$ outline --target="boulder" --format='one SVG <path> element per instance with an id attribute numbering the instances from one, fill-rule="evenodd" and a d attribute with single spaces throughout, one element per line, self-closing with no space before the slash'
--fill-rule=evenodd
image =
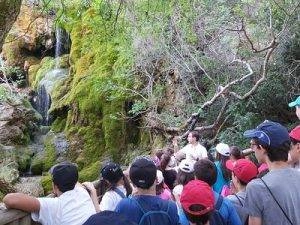
<path id="1" fill-rule="evenodd" d="M 4 180 L 6 182 L 11 184 L 16 182 L 18 180 L 19 176 L 18 165 L 15 161 L 11 161 L 10 159 L 5 159 L 0 162 L 0 179 Z"/>

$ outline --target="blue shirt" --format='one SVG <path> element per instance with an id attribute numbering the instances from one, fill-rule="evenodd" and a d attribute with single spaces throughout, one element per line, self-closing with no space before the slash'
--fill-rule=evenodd
<path id="1" fill-rule="evenodd" d="M 226 221 L 228 225 L 242 225 L 239 215 L 238 215 L 236 210 L 232 203 L 227 199 L 223 198 L 223 201 L 221 206 L 219 210 L 219 212 L 224 220 Z M 189 225 L 189 222 L 181 207 L 178 207 L 178 211 L 180 222 L 183 225 Z M 219 195 L 218 193 L 214 192 L 215 204 L 213 205 L 216 205 Z"/>
<path id="2" fill-rule="evenodd" d="M 144 195 L 138 195 L 140 196 L 135 196 L 131 198 L 125 198 L 120 201 L 115 210 L 115 211 L 120 213 L 124 215 L 127 219 L 132 221 L 138 224 L 140 221 L 144 213 L 142 211 L 135 201 L 137 201 L 140 206 L 142 207 L 145 212 L 150 211 L 166 211 L 166 205 L 169 204 L 168 214 L 171 220 L 171 224 L 174 225 L 180 225 L 179 220 L 177 209 L 177 207 L 175 203 L 171 201 L 167 201 L 162 199 L 158 196 Z M 156 222 L 158 223 L 152 225 L 158 225 L 162 224 L 161 221 Z"/>
<path id="3" fill-rule="evenodd" d="M 228 199 L 224 198 L 223 197 L 223 201 L 221 206 L 219 210 L 219 212 L 221 215 L 225 220 L 225 221 L 229 221 L 226 223 L 229 225 L 242 225 L 239 215 L 238 215 L 236 210 L 233 204 Z M 218 193 L 214 192 L 215 204 L 215 206 L 220 195 Z"/>
<path id="4" fill-rule="evenodd" d="M 220 161 L 216 161 L 218 162 L 214 162 L 216 166 L 217 170 L 217 178 L 216 182 L 213 186 L 213 190 L 218 193 L 221 193 L 222 189 L 224 185 L 228 185 L 229 187 L 229 182 L 225 180 L 224 176 L 223 175 Z"/>

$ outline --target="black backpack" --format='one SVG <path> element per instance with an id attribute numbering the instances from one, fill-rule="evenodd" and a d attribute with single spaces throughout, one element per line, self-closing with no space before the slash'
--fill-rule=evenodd
<path id="1" fill-rule="evenodd" d="M 219 211 L 223 202 L 223 198 L 220 194 L 219 197 L 215 206 L 215 209 L 212 214 L 210 218 L 210 225 L 227 225 L 227 223 L 220 213 Z"/>

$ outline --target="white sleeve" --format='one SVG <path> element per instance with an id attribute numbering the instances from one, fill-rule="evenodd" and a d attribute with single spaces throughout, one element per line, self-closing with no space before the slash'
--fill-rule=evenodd
<path id="1" fill-rule="evenodd" d="M 33 220 L 43 224 L 43 225 L 48 224 L 53 224 L 53 221 L 55 217 L 56 214 L 57 216 L 57 212 L 59 209 L 59 203 L 58 198 L 38 198 L 38 200 L 40 203 L 40 208 L 39 212 L 35 212 L 31 213 L 31 216 Z"/>
<path id="2" fill-rule="evenodd" d="M 109 191 L 104 194 L 100 203 L 100 211 L 108 210 L 113 211 L 115 210 L 114 201 L 114 199 L 112 197 L 112 193 Z"/>

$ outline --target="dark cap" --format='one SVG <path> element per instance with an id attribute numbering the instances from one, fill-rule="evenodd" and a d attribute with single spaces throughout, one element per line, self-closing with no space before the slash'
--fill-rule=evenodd
<path id="1" fill-rule="evenodd" d="M 111 162 L 109 163 L 108 163 L 102 168 L 101 173 L 101 174 L 103 178 L 111 183 L 117 183 L 123 176 L 123 172 L 121 168 L 118 164 Z"/>
<path id="2" fill-rule="evenodd" d="M 129 175 L 132 182 L 135 186 L 143 189 L 147 189 L 151 187 L 154 183 L 156 178 L 156 171 L 157 169 L 154 163 L 150 158 L 146 157 L 139 157 L 135 159 L 135 160 L 132 164 L 129 171 Z"/>
<path id="3" fill-rule="evenodd" d="M 260 144 L 263 144 L 272 148 L 277 148 L 282 146 L 285 142 L 290 141 L 289 134 L 286 128 L 279 123 L 274 122 L 272 121 L 266 120 L 257 127 L 256 129 L 248 130 L 244 132 L 244 136 L 248 138 L 256 138 L 258 139 Z"/>
<path id="4" fill-rule="evenodd" d="M 52 175 L 52 179 L 54 184 L 57 185 L 58 189 L 63 193 L 70 190 L 73 190 L 78 180 L 78 170 L 76 164 L 75 164 L 68 162 L 63 162 L 53 166 L 50 170 L 50 172 Z"/>

